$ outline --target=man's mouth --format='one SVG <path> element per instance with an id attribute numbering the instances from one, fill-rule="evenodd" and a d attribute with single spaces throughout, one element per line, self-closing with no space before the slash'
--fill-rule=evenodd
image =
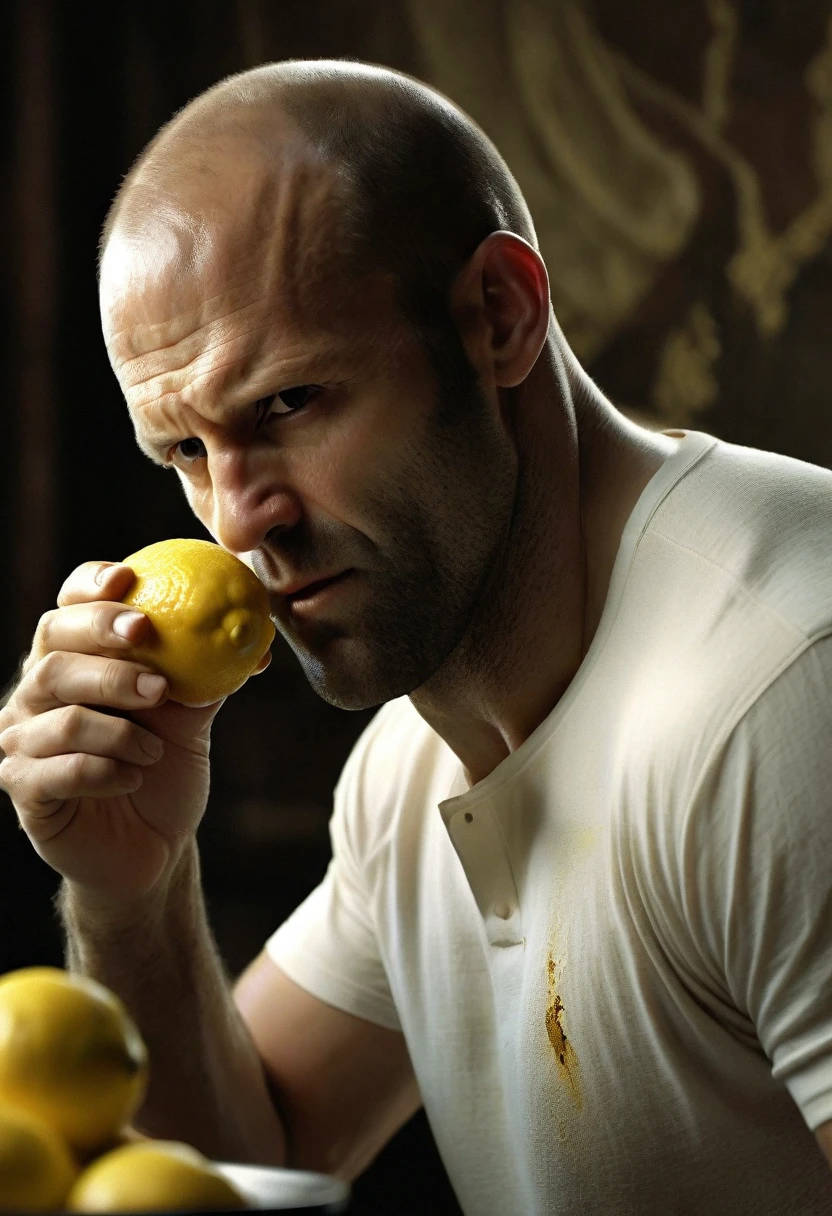
<path id="1" fill-rule="evenodd" d="M 347 575 L 350 571 L 344 571 L 336 575 L 309 583 L 300 588 L 285 595 L 287 602 L 291 603 L 295 603 L 300 600 L 310 598 L 323 589 L 332 585 Z"/>
<path id="2" fill-rule="evenodd" d="M 270 597 L 272 608 L 272 617 L 275 621 L 288 610 L 293 614 L 304 615 L 314 613 L 320 605 L 327 603 L 331 595 L 337 594 L 338 587 L 355 571 L 348 569 L 334 575 L 302 584 L 288 584 L 285 589 L 270 588 Z"/>

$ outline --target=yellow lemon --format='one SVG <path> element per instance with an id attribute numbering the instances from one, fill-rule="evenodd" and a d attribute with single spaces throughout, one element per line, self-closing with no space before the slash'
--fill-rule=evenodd
<path id="1" fill-rule="evenodd" d="M 173 1141 L 148 1140 L 118 1148 L 97 1159 L 78 1178 L 67 1199 L 69 1211 L 95 1213 L 131 1211 L 241 1209 L 247 1206 L 237 1191 L 203 1155 L 188 1145 Z"/>
<path id="2" fill-rule="evenodd" d="M 13 971 L 0 979 L 0 1100 L 25 1109 L 49 1124 L 79 1154 L 88 1154 L 109 1142 L 130 1119 L 144 1096 L 147 1080 L 147 1051 L 138 1031 L 120 1000 L 100 983 L 47 966 Z"/>
<path id="3" fill-rule="evenodd" d="M 0 1212 L 42 1212 L 57 1209 L 63 1205 L 77 1174 L 77 1169 L 64 1142 L 52 1128 L 26 1111 L 0 1103 Z"/>
<path id="4" fill-rule="evenodd" d="M 217 545 L 202 540 L 172 539 L 151 544 L 123 560 L 138 576 L 122 602 L 148 615 L 152 627 L 147 640 L 132 648 L 131 657 L 156 669 L 168 679 L 171 699 L 192 706 L 210 704 L 237 690 L 255 670 L 275 636 L 267 593 L 257 576 L 240 560 Z"/>

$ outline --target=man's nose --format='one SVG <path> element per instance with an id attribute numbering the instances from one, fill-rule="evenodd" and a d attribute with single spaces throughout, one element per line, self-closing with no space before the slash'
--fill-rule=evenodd
<path id="1" fill-rule="evenodd" d="M 213 493 L 211 530 L 217 541 L 231 552 L 239 554 L 251 552 L 260 546 L 269 532 L 275 529 L 287 530 L 298 524 L 302 513 L 299 500 L 274 462 L 251 453 L 223 453 L 211 470 Z"/>

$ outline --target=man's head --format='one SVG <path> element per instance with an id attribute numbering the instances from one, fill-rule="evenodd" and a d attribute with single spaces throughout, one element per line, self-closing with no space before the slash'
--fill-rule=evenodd
<path id="1" fill-rule="evenodd" d="M 130 172 L 109 215 L 102 243 L 102 317 L 110 356 L 124 391 L 140 443 L 153 457 L 178 469 L 190 505 L 219 542 L 246 559 L 272 590 L 276 623 L 293 646 L 317 692 L 339 705 L 360 707 L 413 691 L 431 677 L 466 634 L 509 544 L 518 488 L 518 465 L 512 437 L 510 390 L 526 378 L 545 340 L 549 319 L 547 283 L 524 202 L 508 170 L 486 137 L 444 98 L 404 76 L 355 64 L 292 63 L 267 66 L 232 78 L 197 99 L 160 132 Z M 333 575 L 342 577 L 315 597 L 292 592 Z"/>

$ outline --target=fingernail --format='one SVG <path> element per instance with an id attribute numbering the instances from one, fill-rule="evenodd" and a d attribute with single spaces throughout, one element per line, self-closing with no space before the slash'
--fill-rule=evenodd
<path id="1" fill-rule="evenodd" d="M 167 682 L 163 676 L 145 673 L 138 675 L 137 684 L 137 690 L 139 694 L 146 699 L 151 700 L 156 700 L 160 697 L 167 686 Z"/>
<path id="2" fill-rule="evenodd" d="M 98 585 L 102 585 L 111 572 L 120 567 L 121 563 L 112 563 L 105 566 L 101 566 L 95 575 L 94 580 Z"/>
<path id="3" fill-rule="evenodd" d="M 145 619 L 143 614 L 135 611 L 125 611 L 116 616 L 112 625 L 112 629 L 115 634 L 126 639 L 137 621 Z"/>
<path id="4" fill-rule="evenodd" d="M 159 759 L 163 753 L 164 749 L 164 743 L 158 736 L 152 735 L 142 735 L 140 738 L 140 745 L 143 751 L 150 757 L 154 759 Z"/>

